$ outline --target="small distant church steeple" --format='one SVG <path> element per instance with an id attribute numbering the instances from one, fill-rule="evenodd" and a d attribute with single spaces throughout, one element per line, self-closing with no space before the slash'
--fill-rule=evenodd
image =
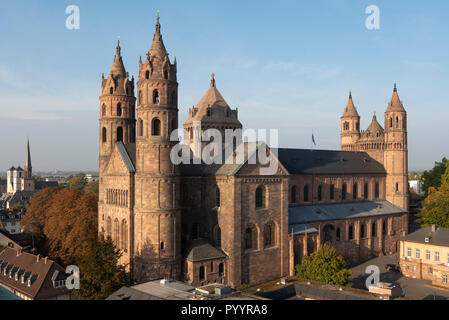
<path id="1" fill-rule="evenodd" d="M 27 151 L 25 165 L 24 171 L 25 173 L 25 178 L 32 178 L 32 168 L 31 159 L 29 142 L 29 138 L 27 138 Z"/>

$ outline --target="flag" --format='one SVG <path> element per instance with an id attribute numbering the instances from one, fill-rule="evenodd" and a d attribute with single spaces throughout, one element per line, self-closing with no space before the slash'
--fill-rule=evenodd
<path id="1" fill-rule="evenodd" d="M 315 146 L 316 144 L 316 140 L 315 142 L 314 134 L 312 134 L 312 142 Z"/>

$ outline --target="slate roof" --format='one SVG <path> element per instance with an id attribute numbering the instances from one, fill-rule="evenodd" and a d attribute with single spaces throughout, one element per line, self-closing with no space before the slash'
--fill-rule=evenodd
<path id="1" fill-rule="evenodd" d="M 428 226 L 420 229 L 403 237 L 402 239 L 407 241 L 426 244 L 425 239 L 427 237 L 429 238 L 429 242 L 427 244 L 437 245 L 444 246 L 449 246 L 449 228 L 443 228 L 437 227 L 435 232 L 432 232 L 432 227 Z"/>
<path id="2" fill-rule="evenodd" d="M 10 247 L 16 249 L 22 249 L 22 246 L 21 246 L 2 232 L 0 232 L 0 250 L 5 247 Z"/>
<path id="3" fill-rule="evenodd" d="M 135 289 L 131 287 L 122 287 L 107 298 L 105 299 L 108 300 L 165 300 L 162 298 L 160 298 L 151 294 L 138 290 Z"/>
<path id="4" fill-rule="evenodd" d="M 121 141 L 117 141 L 116 144 L 120 154 L 129 172 L 135 172 L 135 161 L 136 147 L 135 143 L 127 143 L 126 145 Z"/>
<path id="5" fill-rule="evenodd" d="M 365 152 L 339 151 L 304 149 L 298 149 L 278 148 L 277 153 L 278 159 L 290 174 L 387 174 L 382 164 L 372 158 Z"/>
<path id="6" fill-rule="evenodd" d="M 405 210 L 394 205 L 387 201 L 364 201 L 362 202 L 336 203 L 334 204 L 320 204 L 296 206 L 289 207 L 289 228 L 295 224 L 303 224 L 309 222 L 324 221 L 345 219 L 365 217 L 376 216 L 400 213 L 405 213 Z"/>
<path id="7" fill-rule="evenodd" d="M 294 224 L 289 226 L 289 234 L 297 235 L 300 234 L 306 234 L 317 233 L 318 231 L 318 230 L 309 224 Z"/>
<path id="8" fill-rule="evenodd" d="M 187 244 L 187 249 L 184 255 L 186 259 L 190 261 L 195 262 L 214 259 L 225 258 L 226 256 L 222 251 L 216 248 L 209 243 L 204 239 L 196 239 Z"/>

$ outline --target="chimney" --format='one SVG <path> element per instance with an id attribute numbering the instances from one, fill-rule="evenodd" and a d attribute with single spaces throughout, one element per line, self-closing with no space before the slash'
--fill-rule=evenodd
<path id="1" fill-rule="evenodd" d="M 432 232 L 436 232 L 437 228 L 436 225 L 432 225 L 431 230 Z"/>
<path id="2" fill-rule="evenodd" d="M 36 257 L 36 262 L 39 262 L 40 260 L 40 255 L 39 253 Z"/>
<path id="3" fill-rule="evenodd" d="M 47 264 L 48 258 L 49 257 L 45 257 L 44 259 L 44 263 Z"/>
<path id="4" fill-rule="evenodd" d="M 19 248 L 17 251 L 17 256 L 21 256 L 20 255 L 22 252 L 21 248 L 20 250 Z"/>

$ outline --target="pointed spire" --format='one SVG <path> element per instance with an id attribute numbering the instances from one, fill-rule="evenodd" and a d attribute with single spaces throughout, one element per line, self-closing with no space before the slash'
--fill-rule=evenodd
<path id="1" fill-rule="evenodd" d="M 27 151 L 25 165 L 24 171 L 25 169 L 25 174 L 27 178 L 31 178 L 32 176 L 32 172 L 31 157 L 30 152 L 29 139 L 27 136 Z"/>
<path id="2" fill-rule="evenodd" d="M 397 86 L 395 81 L 394 85 L 394 89 L 393 92 L 397 92 Z"/>
<path id="3" fill-rule="evenodd" d="M 124 77 L 126 77 L 126 71 L 122 60 L 121 53 L 120 41 L 119 39 L 117 40 L 116 55 L 115 53 L 114 61 L 111 68 L 110 74 L 112 74 L 114 76 L 120 75 Z"/>
<path id="4" fill-rule="evenodd" d="M 155 32 L 151 46 L 149 52 L 149 54 L 153 56 L 157 56 L 162 59 L 166 57 L 167 53 L 165 47 L 163 43 L 161 32 L 161 26 L 159 20 L 159 12 L 158 10 L 157 17 L 157 21 L 155 27 Z"/>
<path id="5" fill-rule="evenodd" d="M 398 92 L 396 83 L 394 83 L 394 85 L 393 94 L 389 104 L 388 103 L 387 111 L 405 111 L 405 110 L 401 101 L 398 95 Z"/>
<path id="6" fill-rule="evenodd" d="M 359 115 L 355 106 L 353 102 L 352 96 L 352 92 L 350 90 L 349 95 L 348 102 L 344 112 L 343 117 L 348 117 L 355 116 L 359 117 Z"/>

